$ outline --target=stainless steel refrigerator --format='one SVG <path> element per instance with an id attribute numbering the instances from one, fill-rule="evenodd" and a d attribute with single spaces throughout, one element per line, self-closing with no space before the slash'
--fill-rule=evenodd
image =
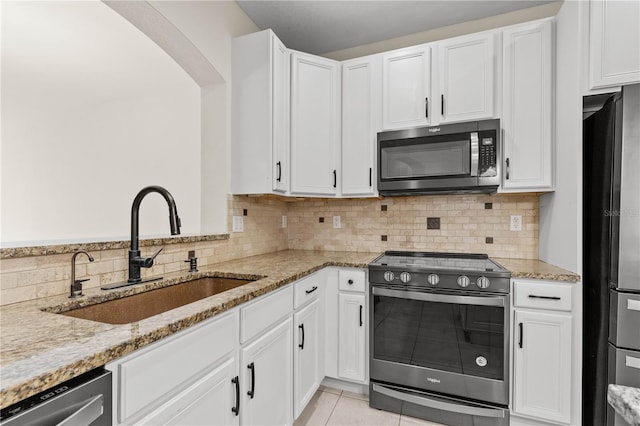
<path id="1" fill-rule="evenodd" d="M 621 93 L 584 98 L 585 113 L 583 124 L 583 376 L 583 425 L 627 425 L 606 402 L 608 384 L 640 387 L 640 85 L 625 86 Z"/>

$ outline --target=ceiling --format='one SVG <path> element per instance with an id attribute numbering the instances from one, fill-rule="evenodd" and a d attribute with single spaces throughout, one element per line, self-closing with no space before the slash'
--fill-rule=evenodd
<path id="1" fill-rule="evenodd" d="M 470 0 L 376 1 L 362 0 L 340 1 L 276 1 L 260 0 L 256 1 L 238 0 L 238 4 L 260 29 L 271 28 L 287 47 L 314 54 L 322 54 L 465 22 L 554 2 L 553 0 Z"/>

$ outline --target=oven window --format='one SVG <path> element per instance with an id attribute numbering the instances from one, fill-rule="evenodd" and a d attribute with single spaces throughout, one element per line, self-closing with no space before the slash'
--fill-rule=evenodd
<path id="1" fill-rule="evenodd" d="M 470 140 L 458 140 L 435 143 L 421 143 L 405 145 L 389 146 L 381 148 L 381 179 L 387 179 L 469 175 L 470 171 Z"/>
<path id="2" fill-rule="evenodd" d="M 375 359 L 407 364 L 503 381 L 504 359 L 504 308 L 500 307 L 419 301 L 382 296 L 374 296 L 374 336 L 373 355 Z"/>

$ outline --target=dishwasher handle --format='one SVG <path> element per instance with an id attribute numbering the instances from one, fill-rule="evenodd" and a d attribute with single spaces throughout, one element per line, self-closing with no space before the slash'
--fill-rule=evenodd
<path id="1" fill-rule="evenodd" d="M 56 425 L 57 426 L 73 426 L 83 424 L 90 424 L 100 417 L 103 413 L 104 407 L 104 396 L 101 394 L 85 401 L 83 405 L 79 409 Z"/>

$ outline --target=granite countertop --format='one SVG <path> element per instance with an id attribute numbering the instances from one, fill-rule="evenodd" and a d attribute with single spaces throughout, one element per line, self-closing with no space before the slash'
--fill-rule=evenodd
<path id="1" fill-rule="evenodd" d="M 269 292 L 327 266 L 365 268 L 379 253 L 286 250 L 207 266 L 193 274 L 182 273 L 164 274 L 164 280 L 110 291 L 87 289 L 83 298 L 71 300 L 65 295 L 44 298 L 0 307 L 0 409 L 92 369 L 101 366 L 158 340 Z M 55 313 L 206 276 L 222 276 L 257 280 L 247 284 L 140 321 L 122 325 L 114 325 L 79 319 Z M 575 282 L 580 279 L 577 275 L 537 260 L 525 260 L 495 259 L 513 273 L 513 277 L 558 280 Z"/>
<path id="2" fill-rule="evenodd" d="M 628 423 L 633 426 L 640 426 L 640 388 L 609 384 L 608 388 L 607 399 L 609 403 L 624 419 Z"/>

